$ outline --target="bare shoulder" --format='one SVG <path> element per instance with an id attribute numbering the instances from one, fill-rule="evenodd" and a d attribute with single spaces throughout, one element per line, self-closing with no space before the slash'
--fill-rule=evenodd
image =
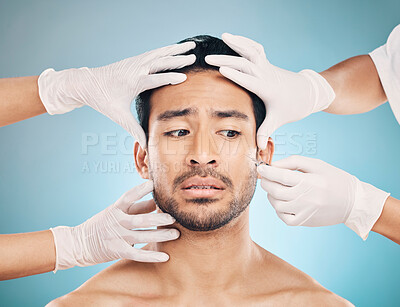
<path id="1" fill-rule="evenodd" d="M 276 293 L 270 294 L 263 294 L 250 298 L 247 302 L 243 302 L 241 305 L 248 306 L 250 301 L 252 306 L 263 306 L 268 305 L 268 306 L 307 307 L 317 307 L 322 306 L 331 307 L 347 307 L 354 306 L 353 304 L 341 297 L 327 290 L 305 289 L 287 289 Z"/>
<path id="2" fill-rule="evenodd" d="M 51 307 L 76 306 L 127 306 L 138 305 L 136 296 L 141 287 L 139 283 L 145 284 L 148 277 L 146 273 L 145 265 L 127 260 L 121 260 L 95 275 L 78 288 L 72 292 L 54 300 L 47 305 Z M 137 274 L 138 278 L 133 279 L 131 274 L 134 270 Z"/>
<path id="3" fill-rule="evenodd" d="M 257 279 L 266 281 L 266 289 L 271 289 L 272 292 L 280 292 L 289 289 L 305 289 L 326 290 L 320 284 L 311 277 L 282 259 L 266 250 L 257 244 L 256 243 L 257 249 L 257 256 L 256 256 L 258 264 L 257 268 L 259 276 Z"/>
<path id="4" fill-rule="evenodd" d="M 353 306 L 350 302 L 328 290 L 311 277 L 288 263 L 282 259 L 276 256 L 257 245 L 259 247 L 258 251 L 260 256 L 260 264 L 259 275 L 258 280 L 264 280 L 264 289 L 261 289 L 261 294 L 259 298 L 261 301 L 265 299 L 289 306 L 293 305 L 298 306 Z"/>
<path id="5" fill-rule="evenodd" d="M 327 290 L 317 290 L 303 290 L 298 292 L 294 294 L 292 299 L 294 305 L 299 306 L 324 306 L 328 307 L 333 306 L 331 307 L 338 306 L 348 307 L 355 306 L 345 299 Z"/>
<path id="6" fill-rule="evenodd" d="M 117 301 L 115 296 L 109 295 L 96 291 L 87 291 L 77 290 L 51 301 L 46 307 L 53 307 L 76 306 L 106 306 L 115 305 L 116 300 Z"/>

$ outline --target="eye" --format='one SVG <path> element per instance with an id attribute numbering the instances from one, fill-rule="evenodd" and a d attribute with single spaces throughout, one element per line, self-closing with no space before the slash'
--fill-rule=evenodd
<path id="1" fill-rule="evenodd" d="M 164 133 L 165 136 L 179 137 L 184 136 L 190 133 L 188 132 L 190 131 L 183 129 L 177 129 L 179 130 L 175 130 L 167 132 Z"/>
<path id="2" fill-rule="evenodd" d="M 234 138 L 242 134 L 240 133 L 242 132 L 240 132 L 233 130 L 221 130 L 220 132 L 225 136 L 229 138 Z"/>

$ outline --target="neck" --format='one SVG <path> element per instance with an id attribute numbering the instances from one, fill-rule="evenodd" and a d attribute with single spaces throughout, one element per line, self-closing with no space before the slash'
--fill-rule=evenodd
<path id="1" fill-rule="evenodd" d="M 195 289 L 199 290 L 199 287 L 207 290 L 212 289 L 220 289 L 229 287 L 246 277 L 246 272 L 248 271 L 256 249 L 255 244 L 251 239 L 249 233 L 249 206 L 240 216 L 221 228 L 213 231 L 204 232 L 196 231 L 191 231 L 176 224 L 172 225 L 181 231 L 181 235 L 177 240 L 153 244 L 146 249 L 166 252 L 170 257 L 169 261 L 156 266 L 157 276 L 163 276 L 176 287 L 183 289 Z"/>

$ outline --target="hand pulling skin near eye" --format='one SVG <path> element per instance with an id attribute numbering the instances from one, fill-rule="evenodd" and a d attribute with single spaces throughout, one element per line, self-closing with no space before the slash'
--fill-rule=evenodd
<path id="1" fill-rule="evenodd" d="M 135 97 L 144 91 L 170 84 L 178 84 L 186 81 L 186 75 L 182 73 L 168 72 L 163 73 L 163 71 L 177 69 L 193 64 L 196 59 L 195 55 L 180 55 L 196 47 L 194 42 L 186 42 L 181 44 L 176 44 L 160 48 L 104 66 L 95 68 L 82 67 L 82 68 L 57 71 L 50 69 L 43 71 L 40 76 L 0 79 L 0 126 L 8 125 L 46 112 L 51 115 L 67 113 L 77 108 L 87 105 L 106 116 L 129 132 L 144 148 L 146 144 L 146 138 L 143 130 L 134 117 L 130 109 L 131 104 Z"/>
<path id="2" fill-rule="evenodd" d="M 208 64 L 220 67 L 221 74 L 260 97 L 266 106 L 267 114 L 263 123 L 257 132 L 257 144 L 260 149 L 265 148 L 265 141 L 273 132 L 284 124 L 300 120 L 311 114 L 322 110 L 336 114 L 354 114 L 366 112 L 379 106 L 388 99 L 396 118 L 400 123 L 400 87 L 392 84 L 400 85 L 400 70 L 397 64 L 400 60 L 400 24 L 391 33 L 386 44 L 376 49 L 368 55 L 363 55 L 348 59 L 328 69 L 320 74 L 309 69 L 296 73 L 274 66 L 267 59 L 262 45 L 246 37 L 224 33 L 221 39 L 242 56 L 210 55 L 205 58 Z M 287 225 L 321 226 L 344 223 L 365 240 L 371 230 L 379 233 L 400 244 L 400 201 L 391 197 L 385 192 L 359 180 L 353 176 L 315 159 L 307 160 L 300 157 L 294 157 L 282 160 L 280 167 L 258 165 L 259 173 L 264 176 L 262 187 L 269 193 L 268 197 L 272 205 L 277 209 L 278 215 Z M 335 197 L 328 198 L 337 184 L 347 194 L 342 198 Z M 286 182 L 296 178 L 295 185 L 287 187 Z M 284 204 L 292 210 L 289 215 L 282 214 L 288 211 Z M 267 177 L 268 173 L 273 175 L 273 179 Z M 306 165 L 312 168 L 301 169 Z M 274 193 L 280 196 L 274 197 Z M 316 168 L 322 165 L 321 169 Z"/>

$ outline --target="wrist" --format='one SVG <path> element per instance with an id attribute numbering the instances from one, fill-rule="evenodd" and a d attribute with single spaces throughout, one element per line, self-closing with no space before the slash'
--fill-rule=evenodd
<path id="1" fill-rule="evenodd" d="M 364 240 L 366 240 L 369 233 L 381 214 L 385 203 L 390 194 L 377 188 L 370 184 L 361 181 L 356 178 L 356 187 L 354 205 L 347 219 L 344 224 L 351 229 Z"/>
<path id="2" fill-rule="evenodd" d="M 50 115 L 59 114 L 63 114 L 71 111 L 84 105 L 83 101 L 81 101 L 80 96 L 74 84 L 81 84 L 83 80 L 78 77 L 88 70 L 88 68 L 84 67 L 77 69 L 69 69 L 58 72 L 51 68 L 47 69 L 41 73 L 38 79 L 39 96 L 46 110 Z"/>
<path id="3" fill-rule="evenodd" d="M 320 74 L 310 69 L 306 69 L 298 72 L 306 78 L 307 78 L 310 83 L 311 90 L 310 94 L 311 96 L 310 98 L 313 103 L 313 105 L 311 113 L 315 113 L 324 110 L 329 107 L 335 98 L 335 93 L 333 89 L 327 80 Z"/>
<path id="4" fill-rule="evenodd" d="M 82 248 L 78 248 L 81 245 L 79 233 L 79 229 L 77 227 L 59 226 L 54 228 L 50 228 L 53 234 L 55 247 L 56 251 L 56 263 L 54 273 L 58 270 L 63 270 L 77 266 L 82 266 Z"/>

